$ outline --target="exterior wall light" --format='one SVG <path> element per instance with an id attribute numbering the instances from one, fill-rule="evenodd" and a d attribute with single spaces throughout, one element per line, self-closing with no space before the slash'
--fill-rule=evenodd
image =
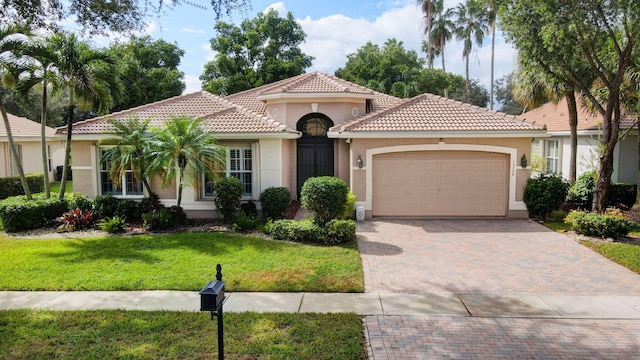
<path id="1" fill-rule="evenodd" d="M 522 168 L 526 168 L 527 166 L 527 160 L 526 155 L 523 154 L 522 158 L 520 159 L 520 163 Z"/>
<path id="2" fill-rule="evenodd" d="M 357 165 L 359 169 L 362 169 L 363 167 L 363 161 L 360 155 L 359 155 L 357 159 Z"/>

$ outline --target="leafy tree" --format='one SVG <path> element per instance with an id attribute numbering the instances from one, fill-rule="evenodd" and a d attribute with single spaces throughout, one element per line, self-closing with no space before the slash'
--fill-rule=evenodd
<path id="1" fill-rule="evenodd" d="M 15 79 L 14 75 L 17 67 L 16 57 L 13 52 L 20 49 L 26 40 L 21 36 L 25 30 L 15 25 L 11 26 L 0 27 L 0 68 L 2 79 L 2 84 L 12 83 Z M 3 103 L 0 100 L 0 109 L 10 148 L 12 160 L 18 172 L 18 175 L 25 195 L 30 201 L 32 198 L 30 188 L 25 176 L 16 146 L 13 137 L 7 113 Z"/>
<path id="2" fill-rule="evenodd" d="M 123 96 L 113 107 L 112 111 L 117 111 L 131 108 L 179 95 L 185 90 L 185 84 L 183 80 L 185 74 L 177 69 L 185 52 L 175 44 L 169 43 L 163 40 L 152 40 L 149 36 L 141 37 L 133 37 L 126 43 L 112 45 L 107 51 L 117 61 L 117 66 L 121 79 L 127 79 L 127 87 Z"/>
<path id="3" fill-rule="evenodd" d="M 217 177 L 224 168 L 226 160 L 226 152 L 223 146 L 218 145 L 216 140 L 209 130 L 205 128 L 202 120 L 185 117 L 174 117 L 164 123 L 163 128 L 151 128 L 154 137 L 151 143 L 151 153 L 152 162 L 149 169 L 149 174 L 162 173 L 164 185 L 170 184 L 174 179 L 178 181 L 178 190 L 177 207 L 181 205 L 183 187 L 189 183 L 195 190 L 201 182 L 201 176 Z"/>
<path id="4" fill-rule="evenodd" d="M 640 19 L 640 3 L 634 0 L 624 0 L 603 2 L 599 0 L 568 0 L 560 2 L 548 0 L 500 0 L 499 14 L 501 19 L 501 26 L 511 42 L 516 46 L 523 61 L 531 62 L 544 69 L 547 73 L 562 79 L 564 84 L 573 84 L 592 104 L 603 117 L 599 174 L 593 200 L 593 211 L 603 212 L 606 208 L 606 199 L 613 169 L 613 156 L 620 132 L 622 86 L 628 70 L 632 64 L 633 55 L 637 55 L 640 36 L 640 28 L 636 25 Z M 585 83 L 576 66 L 577 59 L 586 59 L 589 65 L 588 70 L 594 74 L 596 82 L 601 84 L 606 93 L 602 102 L 593 91 L 591 83 Z"/>
<path id="5" fill-rule="evenodd" d="M 123 176 L 127 170 L 131 170 L 136 180 L 142 182 L 147 194 L 153 194 L 147 179 L 151 158 L 149 146 L 152 140 L 149 124 L 149 120 L 142 121 L 134 118 L 130 118 L 125 121 L 109 120 L 108 122 L 113 128 L 110 132 L 113 137 L 105 139 L 99 141 L 98 144 L 113 144 L 115 146 L 106 151 L 104 158 L 110 165 L 111 173 L 114 183 L 120 183 Z"/>
<path id="6" fill-rule="evenodd" d="M 456 100 L 469 103 L 475 105 L 482 107 L 486 107 L 489 100 L 489 93 L 487 89 L 479 83 L 478 79 L 471 79 L 468 86 L 469 96 L 467 92 L 467 80 L 460 76 L 454 76 L 452 83 L 453 92 L 449 96 Z M 466 99 L 470 96 L 469 100 Z"/>
<path id="7" fill-rule="evenodd" d="M 458 4 L 456 8 L 452 10 L 452 14 L 456 28 L 455 33 L 457 39 L 463 41 L 463 57 L 466 61 L 466 102 L 471 102 L 471 94 L 469 70 L 469 62 L 473 47 L 474 41 L 478 46 L 482 45 L 483 39 L 488 30 L 488 26 L 489 18 L 486 10 L 478 0 L 466 0 L 466 2 Z"/>
<path id="8" fill-rule="evenodd" d="M 57 33 L 48 40 L 57 51 L 57 62 L 58 75 L 61 86 L 68 91 L 68 98 L 65 155 L 59 198 L 63 201 L 67 177 L 70 166 L 72 127 L 74 116 L 74 110 L 79 102 L 90 103 L 97 102 L 99 112 L 103 113 L 107 111 L 118 97 L 120 92 L 120 83 L 114 66 L 115 62 L 106 52 L 93 49 L 86 43 L 81 41 L 73 34 Z"/>
<path id="9" fill-rule="evenodd" d="M 398 82 L 402 82 L 407 83 L 407 74 L 415 74 L 415 69 L 419 70 L 423 68 L 425 63 L 424 59 L 418 57 L 418 54 L 412 50 L 406 50 L 402 42 L 395 39 L 389 39 L 384 44 L 382 48 L 369 42 L 359 49 L 354 53 L 348 55 L 346 65 L 342 68 L 336 69 L 335 75 L 341 78 L 373 89 L 385 93 L 391 93 L 393 85 Z"/>
<path id="10" fill-rule="evenodd" d="M 495 81 L 495 94 L 497 102 L 502 104 L 500 111 L 508 114 L 517 115 L 522 114 L 525 109 L 523 105 L 514 97 L 514 81 L 515 73 L 511 72 L 496 80 Z"/>
<path id="11" fill-rule="evenodd" d="M 46 1 L 32 0 L 9 0 L 1 2 L 0 11 L 0 18 L 10 22 L 26 22 L 31 24 L 35 27 L 47 27 L 56 29 L 61 20 L 70 15 L 75 17 L 75 22 L 81 27 L 92 33 L 103 33 L 109 30 L 118 32 L 122 31 L 141 30 L 145 23 L 144 20 L 145 16 L 160 12 L 168 6 L 188 5 L 200 9 L 208 10 L 208 8 L 195 2 L 184 0 L 173 0 L 169 1 L 155 0 L 130 0 L 122 1 L 100 0 L 50 0 Z M 210 5 L 217 20 L 223 14 L 229 15 L 233 10 L 247 8 L 250 4 L 249 0 L 211 0 Z"/>
<path id="12" fill-rule="evenodd" d="M 226 95 L 271 83 L 301 74 L 311 65 L 314 58 L 303 53 L 299 46 L 304 41 L 306 36 L 302 28 L 295 20 L 290 12 L 282 19 L 274 9 L 264 13 L 259 13 L 255 19 L 242 21 L 240 27 L 220 21 L 214 26 L 219 35 L 211 40 L 211 48 L 217 53 L 215 59 L 205 65 L 205 72 L 200 76 L 204 89 L 217 94 Z"/>

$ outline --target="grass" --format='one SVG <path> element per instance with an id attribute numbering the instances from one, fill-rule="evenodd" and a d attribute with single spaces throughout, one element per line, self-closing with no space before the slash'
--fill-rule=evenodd
<path id="1" fill-rule="evenodd" d="M 59 182 L 51 182 L 50 185 L 50 190 L 51 194 L 58 194 L 60 190 L 60 187 L 61 183 Z M 73 191 L 73 182 L 71 181 L 67 181 L 65 188 L 65 193 L 72 193 Z"/>
<path id="2" fill-rule="evenodd" d="M 356 243 L 330 247 L 288 243 L 226 233 L 177 233 L 164 235 L 108 236 L 96 238 L 39 240 L 12 238 L 0 236 L 0 262 L 2 266 L 2 275 L 0 279 L 0 290 L 143 290 L 150 289 L 199 291 L 208 281 L 215 279 L 215 265 L 221 263 L 227 291 L 308 292 L 364 292 L 362 267 Z"/>
<path id="3" fill-rule="evenodd" d="M 120 310 L 82 311 L 47 311 L 14 310 L 0 312 L 0 359 L 49 359 L 54 358 L 77 359 L 111 359 L 116 358 L 143 359 L 174 358 L 178 359 L 217 358 L 217 326 L 208 313 L 124 311 Z M 224 313 L 224 336 L 225 358 L 230 359 L 365 359 L 366 354 L 360 317 L 354 314 L 344 314 Z"/>
<path id="4" fill-rule="evenodd" d="M 543 223 L 543 225 L 552 230 L 556 232 L 563 233 L 567 231 L 571 230 L 571 225 L 563 222 L 548 221 Z"/>
<path id="5" fill-rule="evenodd" d="M 640 274 L 640 246 L 620 243 L 604 243 L 589 241 L 583 241 L 582 243 L 586 246 L 607 258 L 635 272 Z"/>

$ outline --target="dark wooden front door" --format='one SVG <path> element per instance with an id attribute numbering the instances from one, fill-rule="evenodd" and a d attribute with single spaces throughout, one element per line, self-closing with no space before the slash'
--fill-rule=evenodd
<path id="1" fill-rule="evenodd" d="M 302 131 L 303 135 L 297 142 L 297 191 L 298 197 L 305 181 L 310 177 L 323 176 L 334 176 L 334 140 L 327 137 L 325 132 L 334 124 L 324 116 L 311 114 L 298 122 L 298 130 Z"/>

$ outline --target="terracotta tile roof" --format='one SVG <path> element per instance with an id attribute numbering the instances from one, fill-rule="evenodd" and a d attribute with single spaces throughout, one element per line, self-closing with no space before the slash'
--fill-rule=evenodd
<path id="1" fill-rule="evenodd" d="M 453 100 L 430 94 L 423 94 L 410 99 L 407 99 L 396 105 L 379 112 L 370 114 L 341 125 L 334 126 L 330 131 L 365 132 L 484 132 L 488 133 L 510 131 L 544 131 L 543 127 L 525 121 L 521 118 Z"/>
<path id="2" fill-rule="evenodd" d="M 40 137 L 40 123 L 31 120 L 26 118 L 13 115 L 8 113 L 7 115 L 11 129 L 12 134 L 14 138 L 29 137 Z M 45 136 L 51 136 L 55 135 L 55 129 L 50 127 L 46 127 L 45 132 Z M 4 126 L 5 125 L 0 125 L 0 137 L 4 138 L 8 135 Z"/>
<path id="3" fill-rule="evenodd" d="M 546 125 L 548 130 L 552 132 L 557 131 L 570 131 L 568 112 L 568 108 L 566 100 L 564 98 L 556 104 L 549 102 L 537 108 L 520 115 L 528 121 Z M 603 117 L 599 112 L 593 113 L 585 107 L 578 101 L 578 123 L 577 125 L 578 131 L 593 130 L 599 130 Z M 636 118 L 624 114 L 621 124 L 621 128 L 626 129 L 634 125 Z"/>
<path id="4" fill-rule="evenodd" d="M 119 112 L 87 120 L 74 124 L 74 134 L 95 134 L 109 132 L 111 127 L 107 120 L 123 120 L 133 117 L 143 120 L 151 119 L 151 126 L 160 126 L 173 116 L 192 116 L 206 120 L 208 128 L 219 133 L 247 133 L 292 131 L 285 126 L 262 115 L 240 107 L 219 96 L 203 91 L 183 95 Z M 62 127 L 57 129 L 59 133 L 66 133 L 66 129 Z"/>
<path id="5" fill-rule="evenodd" d="M 266 114 L 266 104 L 262 101 L 257 99 L 261 96 L 280 94 L 346 94 L 369 95 L 373 98 L 368 100 L 367 111 L 377 111 L 388 107 L 401 101 L 401 99 L 385 94 L 377 92 L 367 88 L 331 75 L 318 72 L 306 73 L 271 84 L 265 85 L 257 88 L 226 96 L 225 99 L 239 105 L 250 109 L 262 114 Z"/>

